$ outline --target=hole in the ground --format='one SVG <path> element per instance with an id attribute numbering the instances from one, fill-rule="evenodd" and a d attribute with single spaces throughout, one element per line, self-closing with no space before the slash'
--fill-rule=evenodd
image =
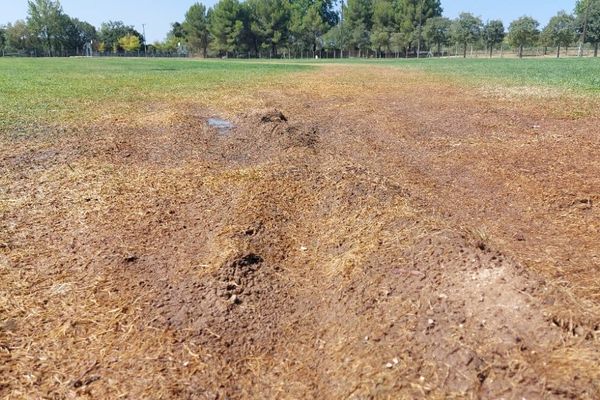
<path id="1" fill-rule="evenodd" d="M 260 256 L 253 253 L 244 256 L 237 261 L 237 264 L 241 266 L 248 266 L 258 264 L 262 262 L 264 260 Z"/>

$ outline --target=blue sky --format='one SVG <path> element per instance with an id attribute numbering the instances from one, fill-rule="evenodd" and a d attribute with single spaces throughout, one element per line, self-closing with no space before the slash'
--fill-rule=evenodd
<path id="1" fill-rule="evenodd" d="M 121 0 L 61 0 L 64 11 L 71 16 L 87 21 L 97 26 L 103 21 L 112 20 L 121 20 L 130 25 L 134 25 L 138 31 L 142 32 L 142 24 L 146 24 L 146 31 L 147 37 L 150 42 L 164 38 L 170 27 L 170 23 L 182 20 L 185 13 L 194 0 L 161 0 L 143 1 Z M 500 18 L 508 24 L 512 20 L 523 15 L 532 15 L 544 25 L 557 11 L 565 9 L 570 12 L 574 7 L 575 0 L 442 0 L 442 5 L 446 16 L 453 18 L 463 11 L 468 11 L 480 16 L 483 20 Z M 0 0 L 0 24 L 26 18 L 27 0 Z M 210 0 L 203 2 L 209 6 L 214 4 L 216 0 Z"/>

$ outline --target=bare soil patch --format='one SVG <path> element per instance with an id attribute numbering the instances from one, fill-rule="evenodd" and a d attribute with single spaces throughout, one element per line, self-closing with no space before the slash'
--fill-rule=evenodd
<path id="1" fill-rule="evenodd" d="M 105 123 L 27 140 L 5 137 L 0 143 L 0 396 L 6 398 L 173 398 L 196 399 L 287 398 L 381 398 L 594 399 L 600 392 L 600 213 L 600 149 L 598 116 L 572 117 L 557 111 L 555 100 L 533 99 L 524 107 L 512 98 L 489 96 L 412 72 L 381 68 L 328 66 L 310 74 L 296 74 L 292 82 L 253 94 L 257 106 L 243 112 L 213 109 L 199 104 L 156 104 L 150 117 L 130 123 Z M 225 132 L 207 122 L 212 117 L 232 122 Z M 575 99 L 563 98 L 564 108 L 576 108 Z"/>

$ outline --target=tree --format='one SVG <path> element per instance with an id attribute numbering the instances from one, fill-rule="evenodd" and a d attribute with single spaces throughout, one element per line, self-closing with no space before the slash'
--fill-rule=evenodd
<path id="1" fill-rule="evenodd" d="M 0 50 L 4 51 L 6 43 L 6 27 L 4 26 L 0 26 Z"/>
<path id="2" fill-rule="evenodd" d="M 386 52 L 390 50 L 391 43 L 390 42 L 392 32 L 395 30 L 395 12 L 392 0 L 374 0 L 373 6 L 372 27 L 373 25 L 372 32 L 370 36 L 370 40 L 373 48 L 380 56 L 382 52 L 388 53 Z"/>
<path id="3" fill-rule="evenodd" d="M 207 58 L 207 51 L 210 39 L 210 36 L 208 23 L 207 10 L 205 6 L 199 3 L 194 3 L 186 13 L 184 23 L 176 26 L 173 23 L 173 30 L 177 30 L 174 34 L 175 38 L 180 33 L 179 28 L 183 31 L 182 33 L 192 50 L 201 51 L 204 58 Z"/>
<path id="4" fill-rule="evenodd" d="M 576 21 L 576 26 L 578 31 L 581 35 L 582 43 L 590 43 L 594 48 L 594 57 L 598 57 L 598 50 L 600 42 L 600 0 L 578 0 L 575 7 Z"/>
<path id="5" fill-rule="evenodd" d="M 125 50 L 120 46 L 119 39 L 120 39 L 128 35 L 135 36 L 142 42 L 144 42 L 143 35 L 134 29 L 133 26 L 127 26 L 121 21 L 107 21 L 109 22 L 102 23 L 98 35 L 98 40 L 104 45 L 100 46 L 107 50 L 112 50 L 115 54 L 120 50 Z"/>
<path id="6" fill-rule="evenodd" d="M 81 21 L 76 18 L 73 18 L 72 21 L 77 31 L 77 36 L 78 34 L 80 44 L 97 40 L 98 35 L 95 27 L 89 23 L 85 21 Z"/>
<path id="7" fill-rule="evenodd" d="M 314 57 L 321 40 L 322 35 L 326 33 L 329 27 L 325 21 L 324 21 L 321 13 L 319 4 L 312 4 L 302 19 L 302 26 L 306 41 L 305 41 L 311 48 Z"/>
<path id="8" fill-rule="evenodd" d="M 483 26 L 481 19 L 470 13 L 461 13 L 457 19 L 452 22 L 451 31 L 451 35 L 454 41 L 458 44 L 463 45 L 463 57 L 466 58 L 467 52 L 467 46 L 476 42 L 481 38 L 482 24 Z"/>
<path id="9" fill-rule="evenodd" d="M 184 35 L 183 29 L 181 24 L 176 22 L 172 24 L 172 28 L 167 35 L 164 41 L 160 42 L 154 42 L 152 45 L 153 48 L 160 53 L 174 53 L 181 48 L 181 42 L 185 40 Z"/>
<path id="10" fill-rule="evenodd" d="M 429 46 L 437 46 L 437 53 L 441 56 L 441 49 L 443 45 L 447 45 L 449 41 L 450 37 L 450 33 L 452 22 L 448 18 L 442 17 L 434 17 L 429 19 L 428 19 L 424 26 L 424 37 Z"/>
<path id="11" fill-rule="evenodd" d="M 358 50 L 358 56 L 361 57 L 365 54 L 367 54 L 367 51 L 370 46 L 370 38 L 369 31 L 364 23 L 362 22 L 354 26 L 354 29 L 350 33 L 350 39 L 349 43 L 353 46 L 355 50 Z"/>
<path id="12" fill-rule="evenodd" d="M 411 42 L 417 46 L 417 56 L 419 56 L 422 40 L 423 28 L 429 18 L 442 16 L 442 9 L 440 0 L 397 0 L 396 9 L 396 22 L 400 31 L 407 38 L 412 38 Z"/>
<path id="13" fill-rule="evenodd" d="M 483 39 L 486 45 L 489 50 L 490 59 L 493 55 L 493 51 L 494 47 L 503 42 L 506 34 L 503 22 L 499 20 L 492 20 L 487 22 L 483 28 L 483 34 L 482 32 Z"/>
<path id="14" fill-rule="evenodd" d="M 387 32 L 383 30 L 374 30 L 370 36 L 370 40 L 372 47 L 376 52 L 377 57 L 383 57 L 390 49 L 391 44 L 390 43 L 390 39 L 391 35 Z"/>
<path id="15" fill-rule="evenodd" d="M 289 46 L 297 51 L 303 52 L 307 46 L 306 41 L 306 36 L 304 30 L 303 22 L 304 12 L 303 4 L 297 1 L 293 1 L 291 4 L 288 42 Z"/>
<path id="16" fill-rule="evenodd" d="M 309 50 L 314 54 L 319 46 L 324 46 L 324 40 L 323 36 L 333 27 L 339 23 L 339 17 L 336 9 L 334 0 L 289 0 L 290 6 L 289 32 L 288 41 L 290 45 L 300 51 Z M 342 38 L 341 33 L 346 31 L 343 26 L 339 26 L 338 39 Z M 339 42 L 335 41 L 341 45 L 346 45 Z"/>
<path id="17" fill-rule="evenodd" d="M 575 18 L 564 11 L 560 11 L 556 16 L 552 17 L 548 24 L 541 33 L 544 42 L 556 47 L 557 51 L 556 55 L 559 59 L 561 47 L 569 47 L 576 39 L 575 22 Z"/>
<path id="18" fill-rule="evenodd" d="M 407 36 L 400 32 L 395 32 L 390 35 L 390 46 L 391 50 L 395 52 L 397 58 L 399 56 L 400 52 L 405 51 L 410 45 L 411 41 L 410 37 Z"/>
<path id="19" fill-rule="evenodd" d="M 186 34 L 182 24 L 178 22 L 175 22 L 171 24 L 171 29 L 167 35 L 168 36 L 172 36 L 179 39 L 185 39 Z"/>
<path id="20" fill-rule="evenodd" d="M 11 24 L 9 23 L 5 28 L 6 41 L 5 48 L 9 50 L 24 51 L 28 51 L 35 50 L 36 41 L 29 29 L 28 24 L 22 20 L 18 20 Z"/>
<path id="21" fill-rule="evenodd" d="M 287 42 L 289 30 L 290 12 L 290 4 L 288 0 L 248 0 L 248 6 L 250 10 L 250 29 L 253 35 L 255 35 L 262 47 L 269 50 L 271 56 L 277 56 L 277 51 L 279 46 Z M 317 16 L 320 18 L 317 11 Z"/>
<path id="22" fill-rule="evenodd" d="M 348 31 L 342 28 L 342 24 L 338 24 L 323 35 L 322 39 L 323 43 L 323 47 L 328 50 L 334 50 L 334 58 L 335 56 L 335 51 L 340 49 L 340 58 L 343 54 L 341 53 L 345 48 L 346 44 L 349 42 Z"/>
<path id="23" fill-rule="evenodd" d="M 171 30 L 167 34 L 165 40 L 161 42 L 159 41 L 153 43 L 152 48 L 156 51 L 160 53 L 167 53 L 169 54 L 174 53 L 181 49 L 182 49 L 182 42 L 185 42 L 185 34 L 182 23 L 176 22 L 171 24 Z"/>
<path id="24" fill-rule="evenodd" d="M 39 40 L 48 55 L 52 56 L 55 52 L 58 44 L 58 40 L 64 27 L 61 23 L 63 12 L 59 1 L 45 0 L 28 0 L 28 14 L 27 21 L 28 27 L 33 36 Z"/>
<path id="25" fill-rule="evenodd" d="M 131 34 L 127 34 L 127 35 L 123 37 L 118 40 L 119 46 L 126 52 L 135 52 L 139 50 L 141 46 L 141 42 L 139 37 Z"/>
<path id="26" fill-rule="evenodd" d="M 372 27 L 373 5 L 371 0 L 348 0 L 348 4 L 344 6 L 345 26 L 349 33 L 349 45 L 359 52 L 359 56 L 361 56 L 363 51 L 369 47 L 369 37 Z"/>
<path id="27" fill-rule="evenodd" d="M 62 50 L 66 53 L 71 53 L 81 54 L 78 52 L 82 51 L 86 43 L 90 43 L 97 40 L 97 35 L 95 27 L 85 21 L 81 21 L 75 18 L 72 18 L 65 14 L 61 15 L 61 25 L 62 29 L 57 41 L 60 45 Z"/>
<path id="28" fill-rule="evenodd" d="M 508 39 L 510 44 L 518 48 L 519 59 L 523 57 L 523 50 L 525 46 L 531 46 L 535 44 L 539 37 L 540 33 L 538 29 L 539 23 L 534 19 L 528 16 L 524 16 L 512 22 L 509 27 Z"/>
<path id="29" fill-rule="evenodd" d="M 319 8 L 319 12 L 321 16 L 323 21 L 326 23 L 329 28 L 336 26 L 340 22 L 338 12 L 336 8 L 336 0 L 315 0 L 314 3 Z"/>
<path id="30" fill-rule="evenodd" d="M 220 0 L 215 6 L 209 18 L 209 29 L 212 39 L 210 45 L 217 53 L 227 55 L 231 52 L 235 52 L 239 49 L 235 44 L 240 43 L 241 37 L 244 32 L 244 24 L 242 20 L 242 8 L 238 0 Z"/>

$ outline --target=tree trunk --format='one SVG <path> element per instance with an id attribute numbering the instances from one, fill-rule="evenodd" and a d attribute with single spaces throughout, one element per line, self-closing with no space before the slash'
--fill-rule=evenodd
<path id="1" fill-rule="evenodd" d="M 466 58 L 467 56 L 467 43 L 464 44 L 464 49 L 463 58 Z"/>
<path id="2" fill-rule="evenodd" d="M 490 45 L 490 50 L 489 57 L 492 58 L 493 56 L 493 45 Z"/>
<path id="3" fill-rule="evenodd" d="M 438 43 L 438 57 L 441 57 L 441 43 Z"/>
<path id="4" fill-rule="evenodd" d="M 594 57 L 598 57 L 598 54 L 599 44 L 597 41 L 594 45 Z"/>
<path id="5" fill-rule="evenodd" d="M 521 60 L 523 57 L 523 45 L 519 45 L 519 48 L 518 55 Z"/>
<path id="6" fill-rule="evenodd" d="M 556 57 L 559 58 L 560 58 L 560 53 L 561 47 L 559 44 L 557 47 L 557 52 Z"/>

